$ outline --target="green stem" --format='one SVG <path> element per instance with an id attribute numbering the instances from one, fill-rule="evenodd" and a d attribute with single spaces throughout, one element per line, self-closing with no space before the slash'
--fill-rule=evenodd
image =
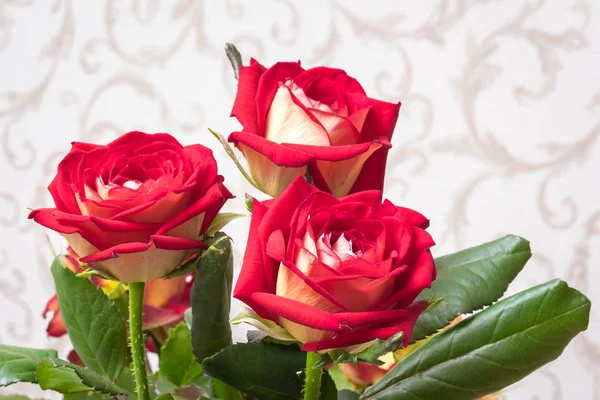
<path id="1" fill-rule="evenodd" d="M 306 377 L 304 391 L 304 400 L 315 400 L 319 399 L 321 383 L 322 372 L 321 368 L 315 367 L 321 358 L 321 354 L 312 352 L 307 352 L 306 363 Z"/>
<path id="2" fill-rule="evenodd" d="M 132 355 L 136 385 L 136 392 L 139 400 L 149 400 L 149 393 L 145 361 L 145 347 L 142 324 L 143 324 L 143 311 L 145 282 L 133 282 L 129 284 L 129 313 L 130 335 Z"/>

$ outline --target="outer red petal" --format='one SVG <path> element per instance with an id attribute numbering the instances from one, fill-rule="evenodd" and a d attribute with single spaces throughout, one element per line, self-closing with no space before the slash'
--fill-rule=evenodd
<path id="1" fill-rule="evenodd" d="M 413 301 L 422 290 L 430 287 L 432 282 L 436 276 L 436 270 L 432 255 L 429 251 L 424 251 L 414 262 L 410 269 L 407 270 L 397 279 L 398 285 L 395 291 L 395 295 L 387 299 L 374 308 L 377 310 L 384 310 L 390 307 L 399 308 L 404 308 Z"/>
<path id="2" fill-rule="evenodd" d="M 242 144 L 252 149 L 265 156 L 277 165 L 285 167 L 301 167 L 306 165 L 315 157 L 312 155 L 287 145 L 279 144 L 250 133 L 240 132 L 232 132 L 228 138 L 228 141 L 234 143 L 235 145 Z"/>
<path id="3" fill-rule="evenodd" d="M 91 263 L 108 260 L 113 258 L 117 258 L 119 254 L 127 254 L 143 252 L 147 250 L 154 245 L 159 249 L 172 250 L 198 250 L 207 248 L 207 245 L 203 242 L 197 240 L 167 236 L 152 235 L 148 243 L 133 242 L 127 243 L 123 243 L 87 256 L 80 259 L 81 262 L 86 263 Z"/>
<path id="4" fill-rule="evenodd" d="M 400 103 L 396 104 L 373 100 L 373 104 L 366 119 L 361 132 L 361 137 L 363 141 L 372 141 L 380 138 L 384 138 L 391 142 L 400 107 Z M 390 147 L 383 147 L 378 150 L 366 161 L 358 178 L 354 184 L 350 192 L 351 193 L 372 189 L 383 190 L 387 156 Z"/>
<path id="5" fill-rule="evenodd" d="M 226 201 L 234 196 L 225 188 L 225 186 L 217 180 L 202 197 L 188 207 L 182 212 L 163 225 L 156 233 L 157 235 L 161 235 L 195 217 L 204 212 L 205 216 L 202 224 L 202 228 L 198 235 L 204 232 Z"/>
<path id="6" fill-rule="evenodd" d="M 264 309 L 268 310 L 273 317 L 282 317 L 305 326 L 316 329 L 334 331 L 338 331 L 344 329 L 336 319 L 333 314 L 327 312 L 297 301 L 267 293 L 253 293 L 252 300 Z"/>
<path id="7" fill-rule="evenodd" d="M 257 90 L 256 95 L 257 129 L 254 133 L 261 136 L 264 136 L 265 123 L 267 115 L 280 83 L 294 78 L 304 71 L 299 62 L 278 62 L 262 74 Z"/>
<path id="8" fill-rule="evenodd" d="M 294 82 L 299 86 L 304 89 L 306 88 L 312 94 L 309 87 L 317 80 L 329 80 L 333 82 L 337 90 L 342 93 L 358 93 L 364 96 L 365 94 L 364 90 L 355 78 L 349 77 L 344 70 L 326 67 L 321 66 L 309 69 L 305 71 L 294 79 Z"/>
<path id="9" fill-rule="evenodd" d="M 258 229 L 261 222 L 268 210 L 269 202 L 261 202 L 254 200 L 248 240 L 244 256 L 242 267 L 233 292 L 233 296 L 245 303 L 258 313 L 262 318 L 269 318 L 270 315 L 268 310 L 252 300 L 252 294 L 261 292 L 274 293 L 276 289 L 276 280 L 278 263 L 272 259 L 265 257 L 258 233 Z"/>
<path id="10" fill-rule="evenodd" d="M 302 346 L 302 351 L 318 351 L 335 348 L 339 348 L 351 346 L 368 342 L 375 339 L 386 339 L 400 331 L 404 332 L 404 346 L 409 343 L 416 320 L 427 306 L 425 302 L 418 302 L 409 306 L 406 313 L 398 314 L 397 319 L 392 320 L 381 318 L 381 314 L 373 313 L 373 324 L 369 325 L 362 329 L 355 329 L 345 330 L 339 333 L 330 339 L 315 342 L 307 343 Z M 363 313 L 362 317 L 366 319 L 365 324 L 369 321 L 369 313 Z"/>
<path id="11" fill-rule="evenodd" d="M 326 161 L 341 161 L 350 159 L 368 151 L 373 144 L 373 142 L 365 142 L 360 144 L 339 146 L 314 146 L 288 143 L 284 143 L 281 145 L 311 155 L 314 159 Z M 381 139 L 374 142 L 383 144 L 383 147 L 389 147 L 391 146 L 387 140 Z"/>
<path id="12" fill-rule="evenodd" d="M 232 111 L 231 116 L 236 118 L 242 125 L 245 131 L 251 132 L 256 134 L 260 133 L 258 126 L 256 96 L 261 76 L 267 69 L 254 59 L 250 59 L 250 66 L 241 66 L 239 69 L 239 76 L 238 87 Z"/>
<path id="13" fill-rule="evenodd" d="M 72 184 L 78 181 L 76 177 L 79 165 L 85 152 L 77 148 L 72 149 L 63 159 L 59 164 L 57 174 L 48 187 L 57 208 L 63 212 L 80 213 L 78 204 L 74 194 Z"/>
<path id="14" fill-rule="evenodd" d="M 28 217 L 41 225 L 60 233 L 67 234 L 77 233 L 97 248 L 102 249 L 106 248 L 106 240 L 102 237 L 99 229 L 91 222 L 91 218 L 79 215 L 65 213 L 56 209 L 50 208 L 42 208 L 31 211 Z"/>
<path id="15" fill-rule="evenodd" d="M 61 337 L 67 333 L 66 327 L 60 310 L 56 293 L 48 302 L 44 311 L 42 315 L 46 319 L 48 312 L 52 312 L 53 314 L 51 319 L 47 327 L 47 335 L 54 337 Z"/>
<path id="16" fill-rule="evenodd" d="M 178 148 L 183 148 L 183 146 L 172 136 L 166 133 L 160 133 L 150 134 L 138 131 L 132 131 L 123 135 L 106 145 L 109 148 L 114 148 L 123 146 L 129 149 L 135 149 L 145 145 L 154 143 L 160 141 L 168 145 L 174 146 Z"/>

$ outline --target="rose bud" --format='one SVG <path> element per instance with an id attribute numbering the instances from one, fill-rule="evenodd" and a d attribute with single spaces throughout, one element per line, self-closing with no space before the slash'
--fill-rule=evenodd
<path id="1" fill-rule="evenodd" d="M 338 197 L 365 190 L 383 190 L 387 154 L 400 107 L 400 103 L 390 103 L 369 98 L 359 83 L 342 70 L 324 67 L 320 67 L 304 70 L 298 62 L 280 62 L 268 69 L 252 59 L 250 65 L 240 67 L 238 89 L 231 115 L 237 118 L 243 128 L 241 132 L 233 132 L 228 139 L 242 152 L 248 163 L 250 174 L 259 188 L 266 193 L 276 198 L 297 176 L 306 174 L 308 165 L 315 186 Z"/>
<path id="2" fill-rule="evenodd" d="M 189 256 L 206 246 L 198 238 L 207 228 L 227 199 L 233 197 L 222 183 L 223 178 L 217 174 L 217 165 L 211 151 L 202 145 L 183 146 L 169 134 L 148 134 L 140 132 L 129 132 L 105 146 L 74 142 L 71 150 L 58 166 L 58 173 L 48 188 L 57 207 L 33 210 L 29 216 L 40 224 L 60 233 L 80 257 L 79 261 L 121 282 L 144 282 L 157 279 L 170 272 Z"/>
<path id="3" fill-rule="evenodd" d="M 233 296 L 244 302 L 263 318 L 270 319 L 283 327 L 301 343 L 304 351 L 319 351 L 365 344 L 375 339 L 386 339 L 400 331 L 404 332 L 404 345 L 408 343 L 416 320 L 426 307 L 426 302 L 413 302 L 422 290 L 429 287 L 437 274 L 429 248 L 435 244 L 426 230 L 429 221 L 416 211 L 396 206 L 387 200 L 383 201 L 381 191 L 364 191 L 338 199 L 311 186 L 300 176 L 276 199 L 263 202 L 254 201 L 249 237 L 240 275 Z"/>

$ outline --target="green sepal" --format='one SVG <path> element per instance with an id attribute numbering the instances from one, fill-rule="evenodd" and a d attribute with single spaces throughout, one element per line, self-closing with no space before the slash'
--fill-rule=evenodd
<path id="1" fill-rule="evenodd" d="M 232 148 L 224 137 L 219 133 L 209 128 L 208 129 L 212 135 L 219 141 L 226 153 L 233 161 L 240 172 L 249 183 L 257 189 L 262 191 L 258 186 L 250 174 L 248 174 L 240 163 L 235 154 Z"/>

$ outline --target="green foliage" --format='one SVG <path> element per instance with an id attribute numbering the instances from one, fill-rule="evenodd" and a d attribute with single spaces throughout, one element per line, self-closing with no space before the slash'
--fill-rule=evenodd
<path id="1" fill-rule="evenodd" d="M 238 389 L 242 392 L 260 400 L 278 400 L 303 399 L 302 390 L 304 382 L 304 373 L 306 362 L 306 354 L 294 345 L 282 345 L 260 342 L 233 345 L 228 347 L 203 361 L 203 367 L 206 374 Z M 324 373 L 320 400 L 336 399 L 337 393 L 335 385 L 328 375 Z"/>
<path id="2" fill-rule="evenodd" d="M 195 280 L 191 294 L 192 316 L 192 324 L 191 333 L 193 353 L 200 362 L 205 358 L 210 356 L 232 343 L 231 334 L 231 327 L 229 321 L 233 273 L 233 260 L 230 237 L 220 234 L 206 241 L 210 247 L 202 253 L 197 268 L 197 276 L 200 278 Z"/>
<path id="3" fill-rule="evenodd" d="M 38 363 L 43 359 L 49 357 L 54 359 L 58 359 L 58 353 L 54 350 L 46 350 L 25 348 L 5 345 L 0 345 L 0 386 L 7 386 L 19 382 L 27 382 L 36 383 L 36 371 Z"/>
<path id="4" fill-rule="evenodd" d="M 587 328 L 589 320 L 590 302 L 585 296 L 562 281 L 555 280 L 519 293 L 495 304 L 435 337 L 411 353 L 399 363 L 379 382 L 366 390 L 360 398 L 374 400 L 393 399 L 397 400 L 412 399 L 426 399 L 471 400 L 495 392 L 518 381 L 543 365 L 557 358 L 572 338 Z"/>
<path id="5" fill-rule="evenodd" d="M 88 279 L 76 277 L 74 273 L 64 267 L 59 256 L 54 261 L 51 268 L 55 284 L 61 312 L 71 341 L 75 349 L 87 368 L 101 375 L 111 381 L 116 381 L 123 367 L 127 350 L 127 342 L 126 325 L 118 309 L 110 299 Z"/>
<path id="6" fill-rule="evenodd" d="M 404 332 L 398 332 L 386 340 L 377 340 L 365 350 L 361 352 L 353 354 L 335 350 L 328 352 L 329 357 L 324 357 L 322 362 L 324 366 L 330 362 L 343 363 L 353 363 L 355 366 L 358 362 L 362 361 L 377 365 L 381 365 L 384 363 L 378 359 L 388 353 L 394 352 L 402 346 L 404 338 Z"/>
<path id="7" fill-rule="evenodd" d="M 169 381 L 178 387 L 183 387 L 189 385 L 202 374 L 202 369 L 200 365 L 197 361 L 192 351 L 191 336 L 189 329 L 183 321 L 176 327 L 170 330 L 168 338 L 160 350 L 160 374 L 164 375 Z"/>
<path id="8" fill-rule="evenodd" d="M 438 270 L 438 275 L 431 288 L 425 290 L 418 296 L 417 300 L 425 300 L 433 298 L 444 298 L 435 308 L 422 314 L 417 321 L 411 339 L 414 342 L 434 333 L 445 326 L 459 315 L 472 312 L 491 304 L 502 296 L 512 281 L 522 269 L 531 255 L 529 242 L 520 237 L 509 235 L 497 240 L 441 257 L 436 259 L 436 266 Z"/>
<path id="9" fill-rule="evenodd" d="M 91 392 L 93 389 L 83 383 L 80 377 L 75 372 L 73 369 L 63 366 L 58 366 L 50 359 L 44 359 L 37 365 L 36 379 L 41 389 L 48 390 L 53 390 L 64 394 L 72 393 Z"/>

